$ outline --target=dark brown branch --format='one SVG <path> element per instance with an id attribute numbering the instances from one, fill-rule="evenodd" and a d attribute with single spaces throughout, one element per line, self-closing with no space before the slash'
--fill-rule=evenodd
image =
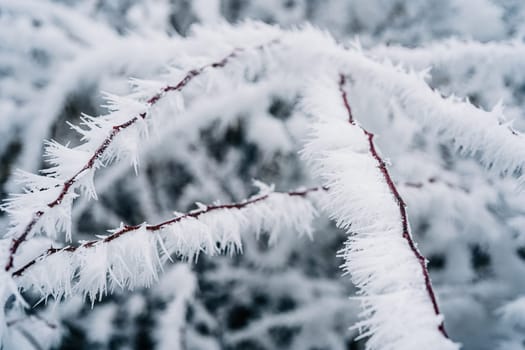
<path id="1" fill-rule="evenodd" d="M 94 167 L 97 160 L 101 158 L 111 144 L 115 137 L 122 131 L 133 125 L 138 121 L 147 117 L 147 112 L 143 112 L 124 123 L 113 126 L 111 132 L 104 140 L 89 159 L 85 165 L 70 178 L 62 184 L 62 189 L 55 200 L 47 204 L 48 208 L 53 208 L 60 204 L 81 176 L 84 173 Z M 148 108 L 154 105 L 167 93 L 173 91 L 180 91 L 196 77 L 202 74 L 206 69 L 211 68 L 215 69 L 224 67 L 232 58 L 236 57 L 238 53 L 248 50 L 244 48 L 236 48 L 231 53 L 220 60 L 189 71 L 176 85 L 168 85 L 161 89 L 161 91 L 151 97 L 147 101 Z M 14 261 L 14 257 L 22 243 L 26 240 L 33 229 L 45 213 L 44 211 L 39 211 L 34 213 L 32 218 L 18 237 L 13 238 L 9 251 L 10 253 L 5 267 L 5 271 L 10 271 L 13 267 Z M 270 45 L 277 43 L 277 38 L 267 43 L 259 45 L 253 48 L 255 50 L 260 50 Z"/>
<path id="2" fill-rule="evenodd" d="M 348 120 L 350 124 L 354 124 L 353 116 L 350 105 L 348 99 L 347 93 L 345 89 L 346 79 L 345 75 L 341 74 L 340 73 L 339 90 L 343 99 L 343 103 L 347 112 L 348 116 Z"/>
<path id="3" fill-rule="evenodd" d="M 386 183 L 398 206 L 401 219 L 402 233 L 402 237 L 406 240 L 409 247 L 420 264 L 425 284 L 426 290 L 436 315 L 440 315 L 440 312 L 427 267 L 427 263 L 426 259 L 419 251 L 410 233 L 408 222 L 408 218 L 406 210 L 406 205 L 399 193 L 386 166 L 385 162 L 381 157 L 378 152 L 374 142 L 374 134 L 355 123 L 345 89 L 345 77 L 342 73 L 340 76 L 339 87 L 341 94 L 348 116 L 348 122 L 353 125 L 359 127 L 367 137 L 369 146 L 369 151 L 372 157 L 377 161 L 379 169 Z M 437 327 L 441 333 L 448 338 L 443 322 Z"/>
<path id="4" fill-rule="evenodd" d="M 60 252 L 74 252 L 80 248 L 92 248 L 98 244 L 108 243 L 126 234 L 140 229 L 143 225 L 127 225 L 103 239 L 89 241 L 77 246 L 69 246 L 62 248 L 57 248 L 51 247 L 46 251 L 30 261 L 12 273 L 13 278 L 22 276 L 25 271 L 43 259 Z M 265 194 L 242 202 L 227 204 L 206 206 L 202 209 L 192 211 L 155 225 L 146 225 L 145 230 L 152 232 L 157 232 L 168 226 L 176 223 L 188 218 L 197 218 L 204 214 L 223 209 L 241 209 L 253 204 L 263 201 L 269 198 L 269 194 Z M 286 192 L 281 193 L 294 197 L 304 197 L 313 192 L 328 190 L 327 187 L 314 187 L 308 189 Z"/>

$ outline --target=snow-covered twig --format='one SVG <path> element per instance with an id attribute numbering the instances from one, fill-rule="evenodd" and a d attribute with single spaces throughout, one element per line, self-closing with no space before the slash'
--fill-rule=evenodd
<path id="1" fill-rule="evenodd" d="M 444 41 L 435 43 L 423 47 L 413 48 L 392 45 L 388 46 L 378 46 L 370 49 L 369 55 L 382 59 L 388 59 L 395 63 L 401 63 L 415 69 L 424 69 L 430 67 L 440 66 L 457 67 L 476 65 L 478 69 L 494 69 L 503 75 L 505 73 L 515 73 L 523 64 L 523 59 L 525 56 L 525 47 L 522 42 L 516 40 L 512 41 L 494 42 L 461 41 L 456 39 L 451 39 Z"/>
<path id="2" fill-rule="evenodd" d="M 408 216 L 406 210 L 406 204 L 400 195 L 388 170 L 385 162 L 380 155 L 374 140 L 374 134 L 357 124 L 353 117 L 351 109 L 345 89 L 345 76 L 341 73 L 339 87 L 348 117 L 348 122 L 354 126 L 358 126 L 366 136 L 368 141 L 370 155 L 374 158 L 381 173 L 387 185 L 399 208 L 399 214 L 401 218 L 402 236 L 406 240 L 409 247 L 420 264 L 424 280 L 426 290 L 433 307 L 435 314 L 439 316 L 439 309 L 431 283 L 429 274 L 426 265 L 426 259 L 418 250 L 410 232 L 408 222 Z M 448 337 L 445 330 L 443 322 L 438 327 L 441 333 L 446 337 Z"/>
<path id="3" fill-rule="evenodd" d="M 44 297 L 51 295 L 57 298 L 76 292 L 86 293 L 93 301 L 96 296 L 107 292 L 107 276 L 110 276 L 110 290 L 116 287 L 125 288 L 148 285 L 157 278 L 157 271 L 161 266 L 161 255 L 168 259 L 174 254 L 184 259 L 196 258 L 200 252 L 211 254 L 222 251 L 233 251 L 241 248 L 241 232 L 250 230 L 256 233 L 267 232 L 273 235 L 292 230 L 302 234 L 311 235 L 311 224 L 316 212 L 310 201 L 305 196 L 324 189 L 319 187 L 281 193 L 275 193 L 268 189 L 249 199 L 239 203 L 204 206 L 200 203 L 198 209 L 155 225 L 143 225 L 123 226 L 104 238 L 85 242 L 78 246 L 70 246 L 63 248 L 51 248 L 37 257 L 29 261 L 12 273 L 13 277 L 22 279 L 20 285 L 27 288 L 36 287 Z M 79 280 L 74 283 L 76 274 Z"/>
<path id="4" fill-rule="evenodd" d="M 322 82 L 308 87 L 304 100 L 315 116 L 323 116 L 315 125 L 312 139 L 304 151 L 329 189 L 328 213 L 351 234 L 342 255 L 346 260 L 344 266 L 362 293 L 364 321 L 356 326 L 366 329 L 362 336 L 370 336 L 369 349 L 455 349 L 456 345 L 447 338 L 424 258 L 412 238 L 404 202 L 371 133 L 353 119 L 350 102 L 362 97 L 368 101 L 379 98 L 397 101 L 400 115 L 414 118 L 414 128 L 427 128 L 454 142 L 458 150 L 479 156 L 482 162 L 502 173 L 521 172 L 525 157 L 523 136 L 506 121 L 500 108 L 488 112 L 455 98 L 446 99 L 429 87 L 422 75 L 370 59 L 364 52 L 344 49 L 327 35 L 309 27 L 288 32 L 262 24 L 247 23 L 238 27 L 200 28 L 180 45 L 187 56 L 177 62 L 175 85 L 152 81 L 137 83 L 142 90 L 125 98 L 110 97 L 110 115 L 95 118 L 83 117 L 84 127 L 72 126 L 88 141 L 73 149 L 49 141 L 45 152 L 53 167 L 44 171 L 45 176 L 23 173 L 18 177 L 26 187 L 26 193 L 13 197 L 4 207 L 11 216 L 10 240 L 4 240 L 6 265 L 0 276 L 0 298 L 3 304 L 21 288 L 37 288 L 45 299 L 50 295 L 58 298 L 75 293 L 84 294 L 93 300 L 116 288 L 131 288 L 150 285 L 156 278 L 164 259 L 173 254 L 190 259 L 202 251 L 212 254 L 227 249 L 240 249 L 240 230 L 274 230 L 277 221 L 301 232 L 308 231 L 313 210 L 300 199 L 312 190 L 259 195 L 239 204 L 207 206 L 156 225 L 123 226 L 102 238 L 63 248 L 51 248 L 36 258 L 25 262 L 20 246 L 39 230 L 49 235 L 65 230 L 67 239 L 71 239 L 71 204 L 81 190 L 95 198 L 94 171 L 129 153 L 135 159 L 149 148 L 141 143 L 149 130 L 150 114 L 170 114 L 181 109 L 183 88 L 192 106 L 205 105 L 198 113 L 186 115 L 162 129 L 163 137 L 185 135 L 179 147 L 167 147 L 159 157 L 170 155 L 182 163 L 198 163 L 196 154 L 188 151 L 203 143 L 200 131 L 209 126 L 216 110 L 223 114 L 237 114 L 241 106 L 227 107 L 232 104 L 249 104 L 245 113 L 253 116 L 253 110 L 264 110 L 268 106 L 240 100 L 237 91 L 267 95 L 282 80 L 291 80 L 292 94 L 300 94 L 303 76 L 325 79 L 332 71 L 345 72 L 337 85 L 331 79 L 326 90 Z M 282 128 L 281 121 L 267 115 L 258 116 L 255 133 L 242 129 L 248 143 L 278 143 L 280 136 L 265 137 Z M 189 66 L 199 66 L 195 61 L 208 62 L 232 49 L 265 41 L 241 59 L 238 48 L 222 59 L 184 73 Z M 214 91 L 203 98 L 200 87 L 184 89 L 191 81 L 206 72 Z M 186 167 L 193 180 L 208 179 L 209 168 L 198 168 L 194 164 Z M 280 38 L 278 47 L 266 61 L 261 53 L 276 37 Z M 197 153 L 201 164 L 208 156 L 206 146 Z M 122 168 L 107 177 L 107 187 L 118 174 L 124 173 Z M 411 187 L 422 187 L 422 182 L 396 182 Z M 198 189 L 218 198 L 219 194 L 204 186 Z M 351 91 L 344 90 L 348 78 L 357 87 Z M 229 42 L 219 50 L 206 44 Z M 232 188 L 242 181 L 236 178 L 229 181 Z M 224 108 L 214 102 L 220 93 Z M 264 90 L 256 88 L 260 82 L 269 84 Z M 226 70 L 217 71 L 235 60 Z M 280 128 L 264 128 L 272 123 Z M 239 82 L 240 89 L 230 89 Z M 273 203 L 278 196 L 282 203 Z"/>
<path id="5" fill-rule="evenodd" d="M 345 259 L 344 270 L 351 274 L 353 282 L 359 287 L 365 309 L 362 315 L 365 319 L 356 326 L 366 329 L 362 336 L 370 337 L 366 348 L 373 349 L 457 349 L 456 345 L 447 338 L 424 258 L 418 250 L 410 233 L 405 205 L 374 142 L 374 134 L 361 127 L 353 117 L 345 87 L 346 79 L 344 75 L 339 76 L 338 95 L 333 84 L 310 91 L 305 95 L 305 109 L 320 120 L 314 124 L 310 140 L 303 150 L 303 154 L 328 187 L 328 201 L 325 206 L 328 212 L 337 222 L 338 226 L 347 230 L 350 235 L 341 254 Z"/>
<path id="6" fill-rule="evenodd" d="M 51 221 L 51 228 L 60 227 L 65 229 L 67 238 L 70 238 L 70 207 L 73 200 L 76 196 L 74 189 L 83 185 L 85 191 L 95 197 L 92 178 L 94 170 L 115 157 L 114 151 L 108 152 L 109 147 L 117 136 L 123 131 L 139 123 L 147 117 L 150 108 L 157 104 L 164 95 L 170 92 L 180 92 L 191 81 L 210 68 L 222 68 L 241 52 L 248 49 L 238 48 L 222 59 L 189 71 L 177 84 L 165 86 L 156 94 L 148 98 L 144 107 L 138 106 L 142 111 L 127 121 L 111 126 L 109 134 L 105 136 L 92 153 L 77 154 L 72 150 L 51 142 L 48 147 L 48 154 L 56 165 L 50 173 L 54 176 L 45 180 L 49 187 L 42 187 L 37 176 L 25 173 L 27 183 L 33 187 L 26 192 L 29 196 L 20 195 L 11 198 L 4 206 L 4 210 L 10 214 L 14 224 L 10 231 L 10 235 L 14 236 L 5 270 L 9 271 L 13 268 L 14 258 L 20 246 L 36 228 L 41 219 L 50 210 L 65 202 L 69 208 L 64 208 L 60 211 L 65 211 L 64 217 Z M 87 158 L 83 166 L 77 170 L 63 172 L 62 153 L 71 153 L 72 160 L 81 160 Z M 50 192 L 52 200 L 43 206 L 39 203 L 34 203 L 35 199 L 32 195 L 34 190 L 41 192 Z M 92 128 L 88 131 L 99 128 L 98 120 L 86 118 L 85 123 Z M 32 202 L 32 207 L 42 207 L 28 216 L 26 205 L 28 200 Z M 276 42 L 275 38 L 268 43 L 261 44 L 252 49 L 259 50 Z M 59 176 L 72 172 L 69 178 L 60 184 Z M 92 177 L 87 183 L 80 184 L 80 179 L 88 174 Z M 88 138 L 87 132 L 75 126 L 77 131 L 83 133 L 84 137 Z M 46 196 L 39 193 L 39 199 L 46 201 Z M 61 189 L 56 193 L 57 188 Z"/>

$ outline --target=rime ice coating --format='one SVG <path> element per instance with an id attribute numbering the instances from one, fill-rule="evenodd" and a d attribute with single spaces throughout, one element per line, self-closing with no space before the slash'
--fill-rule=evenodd
<path id="1" fill-rule="evenodd" d="M 341 228 L 345 229 L 349 235 L 341 254 L 344 259 L 343 269 L 350 274 L 353 282 L 359 289 L 360 299 L 363 306 L 362 321 L 354 326 L 362 331 L 361 337 L 369 337 L 366 347 L 371 350 L 380 349 L 459 349 L 458 345 L 448 339 L 443 327 L 443 318 L 440 314 L 430 282 L 424 259 L 419 253 L 412 240 L 403 203 L 373 140 L 373 135 L 361 127 L 353 118 L 345 89 L 345 80 L 342 74 L 339 85 L 326 81 L 318 82 L 305 92 L 305 109 L 317 119 L 313 124 L 309 140 L 303 150 L 303 154 L 315 172 L 329 189 L 325 209 Z"/>
<path id="2" fill-rule="evenodd" d="M 172 68 L 165 77 L 153 77 L 159 81 L 134 80 L 135 90 L 127 96 L 106 95 L 110 114 L 97 117 L 84 116 L 80 126 L 72 126 L 82 137 L 84 143 L 76 147 L 68 147 L 52 141 L 47 143 L 45 156 L 51 167 L 39 175 L 19 172 L 18 181 L 25 186 L 25 193 L 12 196 L 2 208 L 9 213 L 10 229 L 6 236 L 8 256 L 0 255 L 8 271 L 21 266 L 19 247 L 38 232 L 52 238 L 63 232 L 71 240 L 71 204 L 79 196 L 95 198 L 95 172 L 98 167 L 114 165 L 113 160 L 126 158 L 137 168 L 140 151 L 149 133 L 162 128 L 164 121 L 176 118 L 184 105 L 206 105 L 212 93 L 233 94 L 232 86 L 237 85 L 245 92 L 254 87 L 263 72 L 275 82 L 268 86 L 291 84 L 296 90 L 306 76 L 317 82 L 306 89 L 305 104 L 322 120 L 315 124 L 314 134 L 305 151 L 330 189 L 332 198 L 327 210 L 342 226 L 359 234 L 350 237 L 347 249 L 349 263 L 345 267 L 364 292 L 364 325 L 372 335 L 368 343 L 369 348 L 394 348 L 398 345 L 410 348 L 423 339 L 434 347 L 455 348 L 437 331 L 442 318 L 435 315 L 421 271 L 421 267 L 403 236 L 398 207 L 373 156 L 369 152 L 369 140 L 360 128 L 348 123 L 335 79 L 330 81 L 332 69 L 347 74 L 371 96 L 395 100 L 406 115 L 449 140 L 462 152 L 475 155 L 489 167 L 503 173 L 520 172 L 525 160 L 525 141 L 504 118 L 500 107 L 486 112 L 465 101 L 443 97 L 428 86 L 422 75 L 385 62 L 375 61 L 359 50 L 349 50 L 340 46 L 328 35 L 308 26 L 289 31 L 259 23 L 245 23 L 238 26 L 199 27 L 188 38 L 178 40 L 177 63 L 185 69 Z M 37 287 L 43 295 L 66 296 L 78 291 L 94 299 L 114 288 L 130 288 L 151 284 L 156 278 L 163 250 L 189 258 L 200 251 L 214 253 L 218 241 L 224 247 L 239 248 L 238 227 L 246 229 L 244 211 L 222 210 L 202 216 L 204 221 L 188 218 L 164 227 L 158 227 L 159 235 L 152 235 L 147 226 L 140 226 L 116 239 L 103 238 L 100 243 L 86 243 L 73 251 L 68 248 L 46 256 L 21 276 L 19 287 Z M 5 286 L 12 285 L 9 274 L 2 274 L 2 302 L 15 292 Z M 220 221 L 209 222 L 220 211 L 233 230 L 227 235 Z M 187 119 L 179 127 L 186 132 L 195 132 L 199 121 Z M 270 220 L 290 220 L 279 216 L 285 211 L 267 211 L 268 215 L 278 215 Z M 261 130 L 274 130 L 271 125 L 260 119 Z M 273 132 L 273 137 L 264 140 L 277 144 L 279 132 Z M 295 219 L 300 223 L 303 218 L 291 207 Z M 250 224 L 264 219 L 259 212 Z M 299 210 L 309 211 L 296 202 Z M 271 48 L 263 43 L 275 43 L 279 42 Z M 322 80 L 328 77 L 327 89 Z M 254 208 L 264 203 L 254 203 Z"/>
<path id="3" fill-rule="evenodd" d="M 242 251 L 241 236 L 249 232 L 258 235 L 264 232 L 270 234 L 270 243 L 277 241 L 279 235 L 289 232 L 296 232 L 301 235 L 312 236 L 312 225 L 316 212 L 310 199 L 305 197 L 313 192 L 319 192 L 318 188 L 282 193 L 276 193 L 267 188 L 257 195 L 243 202 L 221 205 L 205 206 L 201 204 L 199 209 L 155 225 L 125 226 L 115 230 L 110 235 L 95 241 L 84 242 L 78 247 L 66 247 L 62 249 L 50 249 L 38 257 L 29 261 L 13 273 L 21 288 L 38 290 L 43 298 L 53 297 L 58 299 L 76 294 L 82 294 L 93 302 L 116 289 L 131 289 L 149 286 L 158 279 L 158 273 L 162 268 L 163 263 L 172 256 L 185 260 L 196 259 L 200 253 L 212 255 L 223 252 Z"/>

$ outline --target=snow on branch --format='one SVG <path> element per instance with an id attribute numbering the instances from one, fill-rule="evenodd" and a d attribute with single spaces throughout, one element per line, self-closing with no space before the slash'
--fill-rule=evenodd
<path id="1" fill-rule="evenodd" d="M 457 345 L 451 342 L 447 337 L 426 266 L 426 260 L 419 252 L 410 232 L 405 205 L 374 142 L 374 135 L 361 127 L 352 115 L 349 98 L 345 89 L 346 78 L 341 74 L 338 87 L 335 83 L 326 82 L 318 83 L 306 91 L 304 103 L 306 111 L 318 118 L 312 128 L 311 138 L 303 150 L 303 154 L 329 189 L 325 208 L 336 221 L 338 226 L 345 229 L 350 235 L 341 254 L 345 260 L 343 267 L 351 276 L 354 283 L 359 287 L 364 310 L 362 314 L 363 320 L 355 326 L 364 331 L 361 336 L 369 338 L 366 349 L 458 349 Z"/>
<path id="2" fill-rule="evenodd" d="M 296 57 L 311 57 L 298 63 L 294 60 L 290 60 L 294 66 L 287 68 L 291 71 L 300 71 L 302 75 L 306 70 L 309 76 L 315 75 L 326 76 L 327 67 L 337 67 L 359 86 L 362 94 L 366 90 L 381 92 L 386 101 L 395 98 L 407 116 L 419 122 L 421 126 L 440 135 L 447 142 L 452 141 L 458 151 L 466 155 L 474 155 L 489 168 L 504 174 L 513 173 L 520 176 L 525 160 L 525 137 L 512 127 L 512 122 L 506 120 L 501 103 L 496 105 L 491 111 L 486 111 L 473 105 L 467 100 L 462 100 L 453 96 L 445 97 L 438 91 L 434 91 L 425 80 L 428 74 L 427 69 L 420 72 L 405 69 L 388 61 L 379 62 L 371 58 L 364 50 L 343 48 L 328 35 L 313 28 L 305 27 L 301 31 L 287 32 L 281 36 L 282 46 L 289 50 L 289 55 Z M 315 68 L 310 62 L 316 62 Z"/>
<path id="3" fill-rule="evenodd" d="M 249 49 L 237 48 L 221 59 L 189 71 L 176 84 L 164 86 L 154 95 L 144 98 L 131 98 L 108 95 L 108 107 L 112 113 L 108 115 L 94 118 L 86 115 L 82 118 L 83 126 L 70 126 L 82 135 L 85 142 L 78 147 L 70 148 L 52 141 L 47 143 L 45 155 L 51 167 L 42 171 L 44 175 L 36 175 L 19 172 L 18 182 L 25 186 L 25 193 L 11 196 L 2 207 L 10 216 L 10 229 L 7 235 L 13 238 L 5 270 L 10 272 L 14 263 L 14 258 L 21 244 L 33 233 L 41 231 L 48 235 L 55 236 L 57 231 L 65 231 L 67 240 L 71 240 L 71 208 L 73 200 L 78 196 L 77 189 L 96 199 L 96 194 L 93 181 L 95 170 L 120 158 L 130 157 L 136 169 L 138 161 L 137 156 L 140 143 L 148 134 L 148 116 L 152 108 L 168 93 L 178 93 L 178 99 L 182 99 L 180 93 L 192 80 L 209 70 L 222 68 L 242 52 L 263 49 L 277 41 L 273 40 Z"/>
<path id="4" fill-rule="evenodd" d="M 409 48 L 401 46 L 378 46 L 370 49 L 370 55 L 382 59 L 388 59 L 396 63 L 401 63 L 415 69 L 423 69 L 435 66 L 441 66 L 458 67 L 475 65 L 479 69 L 493 69 L 500 73 L 517 73 L 522 70 L 524 64 L 523 59 L 525 56 L 525 45 L 518 40 L 501 42 L 487 42 L 463 41 L 456 39 L 450 39 L 445 41 L 435 43 L 424 47 L 416 48 Z"/>
<path id="5" fill-rule="evenodd" d="M 388 61 L 380 63 L 366 57 L 364 53 L 349 51 L 345 71 L 356 83 L 360 83 L 362 87 L 367 89 L 372 88 L 379 89 L 386 98 L 395 98 L 407 116 L 419 122 L 421 126 L 436 133 L 445 141 L 452 141 L 457 151 L 465 155 L 473 155 L 485 166 L 499 173 L 520 175 L 525 161 L 525 139 L 523 135 L 512 127 L 512 121 L 508 121 L 504 115 L 502 105 L 497 103 L 490 112 L 476 107 L 466 99 L 462 100 L 454 96 L 445 97 L 438 91 L 432 90 L 424 79 L 429 73 L 425 70 L 421 72 L 407 71 L 399 66 L 395 66 Z"/>
<path id="6" fill-rule="evenodd" d="M 19 172 L 17 179 L 24 187 L 24 193 L 11 196 L 2 207 L 10 217 L 9 239 L 0 241 L 0 261 L 7 261 L 4 270 L 0 272 L 0 304 L 5 305 L 18 288 L 39 290 L 44 299 L 50 296 L 59 299 L 75 293 L 83 294 L 93 301 L 118 288 L 130 289 L 149 285 L 155 281 L 164 261 L 173 255 L 185 259 L 193 259 L 201 252 L 210 254 L 241 249 L 241 232 L 250 230 L 256 232 L 269 231 L 274 237 L 285 229 L 309 234 L 314 211 L 310 203 L 302 198 L 315 189 L 278 194 L 265 191 L 241 203 L 206 206 L 156 225 L 123 226 L 98 239 L 63 248 L 51 248 L 30 261 L 21 261 L 20 246 L 39 231 L 51 237 L 63 230 L 71 241 L 71 207 L 74 199 L 82 194 L 95 199 L 94 171 L 122 159 L 130 159 L 136 169 L 139 154 L 147 148 L 142 142 L 163 120 L 155 121 L 163 106 L 171 112 L 180 112 L 187 95 L 212 109 L 211 99 L 204 100 L 200 84 L 187 88 L 196 78 L 205 74 L 221 94 L 239 97 L 231 87 L 240 81 L 253 88 L 261 80 L 288 80 L 298 82 L 291 85 L 294 90 L 306 76 L 318 78 L 304 92 L 305 111 L 316 116 L 311 139 L 304 148 L 304 154 L 329 190 L 329 200 L 325 205 L 328 212 L 350 235 L 342 254 L 345 259 L 344 268 L 361 291 L 360 299 L 364 306 L 363 321 L 357 325 L 369 339 L 367 349 L 457 349 L 457 345 L 448 340 L 425 262 L 412 238 L 405 206 L 371 133 L 361 127 L 352 115 L 350 102 L 355 91 L 345 89 L 348 79 L 363 89 L 362 95 L 381 96 L 397 99 L 405 114 L 450 140 L 464 153 L 479 155 L 482 162 L 502 173 L 521 171 L 525 158 L 524 138 L 506 121 L 499 107 L 489 112 L 477 108 L 470 103 L 452 98 L 445 99 L 427 85 L 422 74 L 406 71 L 387 62 L 377 62 L 362 52 L 343 48 L 328 35 L 310 27 L 289 31 L 258 23 L 246 23 L 237 27 L 197 28 L 192 36 L 183 40 L 184 57 L 179 60 L 169 83 L 134 80 L 137 90 L 128 96 L 107 95 L 109 115 L 97 117 L 83 116 L 81 125 L 71 125 L 83 138 L 83 144 L 71 148 L 52 141 L 46 143 L 45 156 L 49 166 L 39 175 Z M 170 132 L 178 130 L 196 133 L 206 120 L 195 121 L 190 115 L 165 128 Z M 336 80 L 327 80 L 332 68 L 345 73 Z M 276 46 L 268 60 L 262 59 L 269 46 Z M 0 312 L 0 327 L 4 326 L 4 314 Z"/>
<path id="7" fill-rule="evenodd" d="M 438 91 L 433 90 L 424 79 L 428 76 L 428 71 L 417 72 L 403 68 L 388 61 L 377 61 L 366 51 L 344 48 L 326 33 L 305 25 L 300 30 L 276 32 L 276 28 L 258 23 L 246 23 L 236 27 L 226 27 L 214 32 L 209 28 L 201 28 L 198 34 L 206 38 L 215 37 L 217 41 L 222 36 L 235 36 L 238 31 L 245 31 L 247 41 L 250 35 L 259 38 L 264 32 L 268 36 L 279 36 L 280 40 L 279 50 L 275 51 L 275 60 L 281 67 L 279 74 L 283 72 L 291 77 L 316 76 L 325 77 L 330 67 L 337 67 L 359 86 L 360 90 L 380 92 L 387 102 L 392 98 L 397 100 L 405 115 L 417 121 L 423 127 L 440 135 L 442 139 L 448 142 L 452 141 L 457 150 L 465 155 L 473 155 L 489 168 L 500 173 L 520 176 L 525 160 L 525 137 L 512 127 L 512 121 L 508 121 L 504 115 L 502 105 L 497 103 L 492 110 L 487 111 L 475 106 L 467 100 L 462 100 L 453 96 L 445 97 Z M 501 52 L 488 44 L 480 49 L 477 45 L 465 43 L 466 47 L 463 51 L 469 51 L 471 46 L 476 56 L 478 51 L 486 51 L 496 62 L 501 55 L 513 62 L 520 58 L 522 50 L 520 45 L 515 49 L 512 43 Z M 293 57 L 302 59 L 289 59 Z"/>
<path id="8" fill-rule="evenodd" d="M 313 232 L 311 227 L 316 211 L 307 195 L 321 190 L 323 188 L 313 188 L 282 193 L 276 193 L 267 188 L 262 188 L 260 193 L 242 202 L 230 204 L 219 204 L 207 206 L 198 203 L 199 209 L 183 214 L 178 215 L 171 219 L 155 225 L 145 225 L 123 226 L 115 230 L 109 235 L 99 239 L 85 242 L 78 246 L 50 249 L 16 269 L 12 274 L 19 286 L 25 289 L 36 288 L 44 298 L 51 296 L 58 299 L 78 293 L 83 294 L 93 301 L 118 288 L 132 289 L 151 285 L 157 278 L 164 261 L 173 255 L 182 259 L 196 259 L 200 252 L 211 255 L 227 251 L 232 253 L 242 249 L 241 236 L 243 232 L 269 233 L 271 242 L 278 238 L 279 234 L 291 231 L 310 236 Z"/>
<path id="9" fill-rule="evenodd" d="M 71 206 L 79 190 L 92 197 L 96 197 L 93 181 L 95 170 L 120 158 L 130 158 L 136 168 L 140 141 L 149 133 L 150 112 L 167 93 L 171 93 L 180 110 L 182 97 L 181 92 L 193 79 L 212 69 L 223 68 L 242 52 L 246 52 L 248 58 L 264 66 L 259 53 L 278 41 L 274 38 L 280 37 L 275 59 L 266 62 L 268 70 L 279 65 L 278 73 L 286 72 L 290 75 L 302 75 L 308 70 L 313 74 L 324 74 L 312 69 L 311 61 L 340 65 L 357 82 L 381 89 L 388 95 L 398 98 L 407 114 L 454 141 L 458 149 L 466 153 L 479 153 L 483 162 L 489 166 L 502 172 L 520 171 L 525 157 L 523 137 L 506 122 L 500 108 L 488 113 L 465 102 L 457 101 L 452 98 L 444 99 L 437 93 L 432 91 L 419 75 L 406 72 L 391 65 L 376 62 L 360 52 L 345 50 L 326 34 L 307 27 L 300 31 L 285 32 L 259 23 L 247 23 L 236 28 L 226 26 L 213 29 L 199 28 L 190 40 L 206 43 L 227 36 L 236 43 L 265 42 L 249 49 L 236 48 L 223 58 L 188 71 L 177 83 L 165 85 L 151 95 L 146 95 L 144 91 L 152 91 L 147 82 L 135 82 L 145 90 L 126 97 L 108 95 L 108 107 L 112 112 L 108 115 L 95 118 L 83 116 L 83 126 L 71 126 L 83 136 L 85 143 L 73 149 L 50 141 L 46 147 L 46 156 L 51 167 L 45 170 L 43 175 L 21 175 L 18 180 L 27 188 L 24 194 L 11 196 L 2 208 L 10 214 L 10 228 L 7 235 L 13 239 L 10 249 L 11 253 L 5 266 L 6 272 L 12 268 L 14 258 L 22 242 L 35 232 L 43 232 L 52 236 L 58 231 L 65 231 L 67 239 L 71 240 Z M 289 57 L 305 57 L 298 63 Z M 325 64 L 319 64 L 317 69 L 327 68 Z"/>

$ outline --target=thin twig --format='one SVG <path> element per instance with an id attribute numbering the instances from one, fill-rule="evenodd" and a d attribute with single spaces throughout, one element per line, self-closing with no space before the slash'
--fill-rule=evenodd
<path id="1" fill-rule="evenodd" d="M 138 121 L 147 117 L 149 111 L 145 111 L 121 124 L 113 126 L 110 133 L 97 148 L 85 165 L 61 185 L 62 189 L 58 195 L 54 200 L 47 204 L 47 208 L 53 208 L 60 204 L 77 182 L 81 175 L 95 166 L 97 160 L 101 158 L 118 134 L 138 122 Z M 249 50 L 245 48 L 236 48 L 229 54 L 220 60 L 204 65 L 199 68 L 190 70 L 176 85 L 167 85 L 154 95 L 147 100 L 147 107 L 149 108 L 155 105 L 169 92 L 176 91 L 180 91 L 186 86 L 195 78 L 203 73 L 206 69 L 211 68 L 216 69 L 225 67 L 229 62 L 241 52 Z M 13 238 L 9 251 L 10 253 L 5 267 L 5 271 L 10 271 L 13 267 L 14 261 L 14 257 L 21 245 L 28 237 L 35 226 L 46 212 L 41 209 L 32 215 L 32 218 L 18 237 Z M 275 39 L 269 42 L 259 45 L 253 48 L 253 50 L 260 50 L 268 46 L 275 44 L 279 40 Z"/>
<path id="2" fill-rule="evenodd" d="M 401 218 L 402 233 L 402 237 L 406 240 L 409 247 L 420 264 L 425 284 L 426 290 L 436 315 L 440 315 L 440 312 L 429 274 L 426 264 L 426 258 L 419 252 L 411 235 L 408 223 L 408 218 L 406 210 L 406 205 L 401 196 L 386 166 L 385 162 L 378 153 L 377 148 L 374 142 L 374 134 L 365 129 L 359 125 L 354 120 L 345 88 L 346 79 L 344 75 L 340 73 L 339 87 L 345 108 L 348 115 L 348 122 L 353 125 L 360 128 L 367 137 L 369 146 L 369 151 L 372 157 L 377 161 L 379 169 L 386 183 L 398 206 Z M 437 327 L 443 335 L 448 338 L 443 322 Z"/>
<path id="3" fill-rule="evenodd" d="M 22 276 L 24 272 L 32 266 L 50 256 L 60 252 L 68 252 L 72 253 L 81 248 L 92 248 L 100 244 L 108 243 L 128 233 L 139 230 L 144 225 L 127 225 L 103 239 L 89 241 L 77 246 L 69 246 L 62 248 L 51 247 L 12 273 L 13 278 Z M 166 227 L 188 218 L 197 218 L 205 214 L 218 210 L 241 209 L 253 204 L 263 201 L 269 198 L 270 194 L 265 194 L 242 202 L 227 204 L 207 206 L 204 208 L 186 213 L 158 224 L 145 226 L 145 230 L 152 232 L 158 232 Z M 328 187 L 315 187 L 307 189 L 285 192 L 280 193 L 294 197 L 304 197 L 313 192 L 322 191 L 326 191 Z"/>

